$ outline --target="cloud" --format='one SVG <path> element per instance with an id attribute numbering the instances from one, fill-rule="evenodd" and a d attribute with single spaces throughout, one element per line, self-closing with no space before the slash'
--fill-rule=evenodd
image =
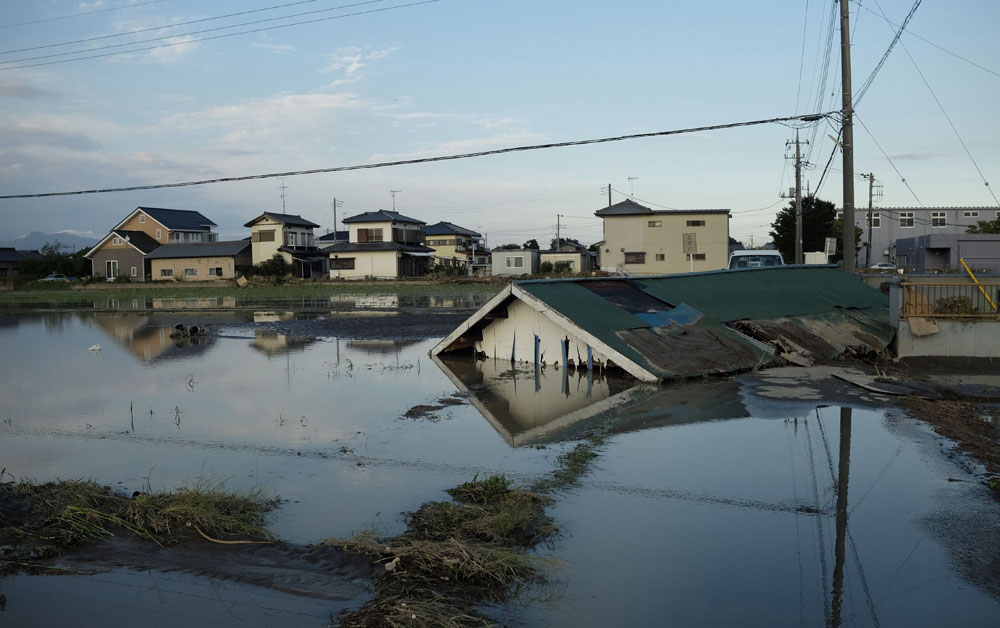
<path id="1" fill-rule="evenodd" d="M 99 233 L 92 230 L 64 229 L 53 233 L 58 234 L 65 234 L 88 238 L 100 238 L 107 234 L 105 233 Z"/>
<path id="2" fill-rule="evenodd" d="M 946 157 L 948 153 L 932 152 L 918 152 L 916 153 L 906 153 L 891 155 L 889 159 L 901 161 L 919 161 L 935 159 L 942 157 Z"/>
<path id="3" fill-rule="evenodd" d="M 413 151 L 404 153 L 374 153 L 368 160 L 372 162 L 395 161 L 484 151 L 531 143 L 537 143 L 547 139 L 543 135 L 529 131 L 523 130 L 495 136 L 440 142 L 426 145 Z"/>
<path id="4" fill-rule="evenodd" d="M 26 84 L 9 80 L 4 80 L 0 79 L 0 100 L 12 99 L 29 100 L 47 98 L 51 98 L 57 96 L 56 92 L 34 87 Z"/>
<path id="5" fill-rule="evenodd" d="M 90 9 L 104 7 L 107 3 L 103 0 L 97 0 L 93 2 L 81 2 L 77 5 L 79 9 Z"/>
<path id="6" fill-rule="evenodd" d="M 253 43 L 252 47 L 264 50 L 273 54 L 282 54 L 294 50 L 294 46 L 290 44 L 282 44 L 260 43 Z"/>
<path id="7" fill-rule="evenodd" d="M 386 58 L 393 52 L 399 49 L 399 46 L 391 46 L 375 50 L 358 47 L 350 47 L 338 48 L 336 52 L 330 55 L 330 63 L 321 71 L 328 72 L 343 71 L 345 77 L 358 77 L 363 76 L 362 70 L 373 62 Z"/>
<path id="8" fill-rule="evenodd" d="M 84 133 L 54 129 L 41 126 L 23 125 L 19 125 L 12 127 L 0 127 L 0 134 L 9 142 L 22 147 L 31 146 L 44 146 L 65 149 L 75 151 L 93 151 L 100 147 L 99 143 Z"/>

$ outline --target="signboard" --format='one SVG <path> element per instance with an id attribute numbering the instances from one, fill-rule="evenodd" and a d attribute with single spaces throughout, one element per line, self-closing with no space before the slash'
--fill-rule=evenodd
<path id="1" fill-rule="evenodd" d="M 687 255 L 692 255 L 697 253 L 696 233 L 682 233 L 683 241 L 683 252 Z"/>
<path id="2" fill-rule="evenodd" d="M 836 238 L 829 237 L 825 239 L 825 253 L 831 256 L 836 254 L 837 250 L 837 242 Z"/>

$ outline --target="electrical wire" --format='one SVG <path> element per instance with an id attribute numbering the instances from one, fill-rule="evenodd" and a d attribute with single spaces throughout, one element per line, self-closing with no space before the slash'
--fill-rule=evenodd
<path id="1" fill-rule="evenodd" d="M 284 172 L 249 175 L 181 182 L 59 192 L 49 192 L 7 195 L 0 195 L 0 199 L 31 198 L 93 194 L 184 187 L 220 183 L 349 171 L 465 159 L 510 153 L 614 142 L 637 139 L 659 137 L 715 130 L 763 125 L 793 120 L 813 120 L 826 117 L 833 113 L 800 115 L 679 129 L 600 138 L 511 147 L 468 153 L 383 162 Z"/>
<path id="2" fill-rule="evenodd" d="M 796 101 L 794 111 L 798 113 L 800 100 L 802 83 L 802 78 L 804 63 L 804 56 L 806 41 L 809 11 L 809 0 L 806 0 L 805 7 L 802 34 L 802 41 L 800 53 L 800 64 L 796 97 Z"/>
<path id="3" fill-rule="evenodd" d="M 163 30 L 177 27 L 229 18 L 299 5 L 317 2 L 319 0 L 298 0 L 300 1 L 222 15 L 174 23 L 162 26 L 149 27 L 135 30 L 98 36 L 56 43 L 11 50 L 0 51 L 0 54 L 8 54 L 64 46 L 132 35 L 159 30 Z M 283 18 L 297 17 L 305 14 L 293 14 Z M 234 25 L 230 27 L 236 27 L 242 25 Z"/>
<path id="4" fill-rule="evenodd" d="M 72 18 L 101 13 L 133 8 L 161 2 L 166 0 L 149 0 L 149 1 L 121 6 L 95 10 L 60 16 L 4 25 L 0 25 L 0 29 L 17 27 L 67 19 Z"/>
<path id="5" fill-rule="evenodd" d="M 181 45 L 185 45 L 207 41 L 286 28 L 345 18 L 358 16 L 435 3 L 443 0 L 423 0 L 415 2 L 339 15 L 302 21 L 194 39 L 179 41 L 141 48 L 76 57 L 71 59 L 64 59 L 0 68 L 0 71 L 44 66 L 128 54 Z M 368 0 L 363 2 L 337 7 L 339 9 L 385 1 L 383 0 Z M 134 45 L 141 42 L 134 42 L 129 44 L 118 44 L 95 48 L 89 50 L 99 50 Z M 175 39 L 186 36 L 191 33 L 154 38 L 146 41 L 155 41 L 167 39 Z M 76 54 L 88 51 L 79 51 L 75 53 L 61 53 L 36 57 L 37 59 Z M 207 32 L 236 27 L 229 26 L 203 30 L 195 32 Z M 266 20 L 257 21 L 257 23 L 286 18 L 273 18 Z M 15 63 L 19 60 L 9 60 L 0 63 Z"/>
<path id="6" fill-rule="evenodd" d="M 853 107 L 856 109 L 859 103 L 866 93 L 891 53 L 896 44 L 899 40 L 909 22 L 922 2 L 922 0 L 916 0 L 899 28 L 896 32 L 888 47 L 881 58 L 854 97 Z"/>

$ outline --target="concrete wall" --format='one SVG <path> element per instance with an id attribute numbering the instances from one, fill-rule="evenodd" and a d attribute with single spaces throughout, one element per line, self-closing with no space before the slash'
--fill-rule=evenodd
<path id="1" fill-rule="evenodd" d="M 635 275 L 684 273 L 692 269 L 683 249 L 683 233 L 696 233 L 697 253 L 706 255 L 704 260 L 693 260 L 693 270 L 697 272 L 727 268 L 728 256 L 729 216 L 723 213 L 703 214 L 696 213 L 668 214 L 655 213 L 604 217 L 604 243 L 600 256 L 601 269 L 608 272 L 624 272 Z M 626 253 L 645 253 L 644 263 L 626 263 Z M 705 226 L 688 226 L 688 221 L 705 221 Z"/>
<path id="2" fill-rule="evenodd" d="M 151 259 L 151 272 L 153 280 L 166 280 L 178 278 L 184 281 L 208 281 L 222 279 L 234 279 L 236 263 L 233 257 L 203 257 L 199 258 L 161 259 Z M 210 268 L 221 268 L 221 275 L 217 276 L 208 274 Z M 189 276 L 185 274 L 186 269 L 192 269 L 196 272 L 195 276 Z M 168 276 L 163 275 L 164 268 L 172 271 L 172 275 Z"/>
<path id="3" fill-rule="evenodd" d="M 919 337 L 913 335 L 908 319 L 902 318 L 899 322 L 897 338 L 897 356 L 902 357 L 931 356 L 938 357 L 969 357 L 992 358 L 1000 357 L 1000 321 L 990 320 L 963 321 L 959 320 L 934 319 L 939 329 L 937 333 Z"/>
<path id="4" fill-rule="evenodd" d="M 482 332 L 483 340 L 476 342 L 476 350 L 490 357 L 502 360 L 511 360 L 533 364 L 535 359 L 535 337 L 539 337 L 539 348 L 540 362 L 549 365 L 562 365 L 562 340 L 569 338 L 569 358 L 572 362 L 585 368 L 587 364 L 587 343 L 573 336 L 529 306 L 516 299 L 507 309 L 507 318 L 493 320 Z M 595 365 L 608 362 L 606 356 L 594 350 L 593 357 Z"/>
<path id="5" fill-rule="evenodd" d="M 331 260 L 330 279 L 363 279 L 367 277 L 385 279 L 398 277 L 398 251 L 354 251 L 331 254 Z M 355 269 L 338 269 L 333 267 L 335 259 L 351 259 L 355 260 Z"/>
<path id="6" fill-rule="evenodd" d="M 107 243 L 91 256 L 93 277 L 107 277 L 107 260 L 118 260 L 118 274 L 130 277 L 132 281 L 140 282 L 145 281 L 146 269 L 145 257 L 133 247 L 127 244 L 112 247 L 110 238 Z M 132 275 L 132 268 L 135 268 L 135 275 Z"/>
<path id="7" fill-rule="evenodd" d="M 1000 211 L 995 207 L 943 208 L 927 207 L 919 208 L 875 208 L 872 213 L 878 214 L 878 219 L 872 222 L 879 225 L 871 230 L 871 263 L 894 262 L 899 253 L 896 249 L 897 240 L 930 235 L 946 235 L 955 236 L 965 234 L 967 228 L 981 221 L 992 221 L 1000 217 Z M 866 261 L 866 248 L 869 236 L 867 208 L 855 208 L 855 224 L 863 230 L 859 241 L 862 245 L 857 258 L 858 264 L 863 265 Z M 946 223 L 943 227 L 932 226 L 933 213 L 943 213 Z M 902 213 L 912 214 L 912 219 L 908 216 L 901 218 Z M 910 262 L 906 266 L 914 266 Z"/>
<path id="8" fill-rule="evenodd" d="M 532 249 L 519 249 L 515 250 L 495 250 L 492 254 L 492 276 L 509 276 L 532 275 L 538 272 L 539 258 L 539 251 Z M 516 266 L 515 258 L 521 258 L 522 266 Z M 511 260 L 509 267 L 507 260 Z"/>

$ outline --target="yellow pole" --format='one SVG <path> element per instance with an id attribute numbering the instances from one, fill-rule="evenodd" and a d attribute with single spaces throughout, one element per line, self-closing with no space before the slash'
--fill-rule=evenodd
<path id="1" fill-rule="evenodd" d="M 960 258 L 960 262 L 968 274 L 992 308 L 994 312 L 998 312 L 998 307 L 993 301 L 974 275 L 971 270 L 965 262 L 964 258 Z"/>

